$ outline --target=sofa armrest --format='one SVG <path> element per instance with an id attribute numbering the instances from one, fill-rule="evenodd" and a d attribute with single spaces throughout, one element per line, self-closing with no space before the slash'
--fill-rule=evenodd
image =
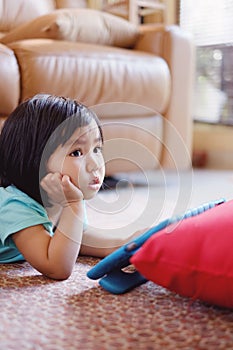
<path id="1" fill-rule="evenodd" d="M 169 65 L 171 77 L 171 98 L 165 116 L 168 122 L 166 122 L 164 139 L 165 145 L 163 155 L 162 165 L 167 167 L 183 169 L 187 168 L 191 166 L 192 139 L 192 112 L 195 69 L 195 48 L 192 36 L 188 33 L 183 31 L 179 26 L 173 25 L 169 26 L 161 25 L 146 25 L 140 27 L 140 36 L 134 49 L 153 53 L 164 58 Z"/>
<path id="2" fill-rule="evenodd" d="M 11 49 L 4 45 L 0 43 L 0 102 L 1 100 L 0 109 L 0 116 L 5 116 L 10 114 L 14 108 L 18 105 L 20 96 L 20 76 L 18 64 L 14 53 Z"/>
<path id="3" fill-rule="evenodd" d="M 161 24 L 147 24 L 139 26 L 139 34 L 138 39 L 134 47 L 135 50 L 143 51 L 148 52 L 156 54 L 154 55 L 162 56 L 162 44 L 164 35 L 166 31 L 167 30 L 165 25 Z"/>

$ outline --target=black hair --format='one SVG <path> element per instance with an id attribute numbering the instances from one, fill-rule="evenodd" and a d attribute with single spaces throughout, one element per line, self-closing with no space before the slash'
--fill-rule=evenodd
<path id="1" fill-rule="evenodd" d="M 13 185 L 37 201 L 42 204 L 40 184 L 41 179 L 46 173 L 46 163 L 50 156 L 59 145 L 63 145 L 72 135 L 77 128 L 88 125 L 94 118 L 99 129 L 100 137 L 103 143 L 103 135 L 99 120 L 95 113 L 84 105 L 72 99 L 52 95 L 38 94 L 31 98 L 24 101 L 12 112 L 4 123 L 0 136 L 0 186 L 5 187 Z M 46 145 L 47 151 L 45 156 L 42 154 Z M 40 163 L 43 159 L 43 164 Z M 49 148 L 47 146 L 49 141 Z"/>

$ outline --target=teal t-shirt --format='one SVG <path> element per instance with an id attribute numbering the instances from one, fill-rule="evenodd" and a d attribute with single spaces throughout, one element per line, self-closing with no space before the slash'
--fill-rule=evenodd
<path id="1" fill-rule="evenodd" d="M 51 235 L 53 234 L 52 228 L 52 224 L 48 217 L 47 213 L 44 207 L 36 201 L 18 189 L 14 186 L 9 186 L 6 188 L 0 187 L 0 263 L 17 262 L 25 259 L 17 249 L 11 236 L 14 233 L 31 226 L 42 224 Z"/>
<path id="2" fill-rule="evenodd" d="M 14 186 L 9 186 L 6 188 L 0 187 L 0 263 L 7 263 L 25 260 L 21 253 L 19 252 L 12 239 L 11 235 L 14 233 L 31 226 L 42 224 L 52 237 L 53 233 L 53 227 L 52 223 L 49 219 L 46 210 L 42 205 Z M 84 225 L 86 225 L 86 214 L 85 216 Z"/>

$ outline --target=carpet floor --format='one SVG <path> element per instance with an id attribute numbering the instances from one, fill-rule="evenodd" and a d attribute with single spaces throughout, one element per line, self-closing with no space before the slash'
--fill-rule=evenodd
<path id="1" fill-rule="evenodd" d="M 53 281 L 41 275 L 26 262 L 18 264 L 0 264 L 0 301 L 1 307 L 0 350 L 69 350 L 73 349 L 84 350 L 113 350 L 117 349 L 170 350 L 182 349 L 187 350 L 233 350 L 233 310 L 221 308 L 198 301 L 192 302 L 151 282 L 146 283 L 123 295 L 113 295 L 102 289 L 96 281 L 87 279 L 86 272 L 100 260 L 96 258 L 81 256 L 77 262 L 71 277 L 65 281 Z M 233 199 L 233 171 L 215 171 L 197 170 L 180 174 L 157 172 L 142 174 L 122 175 L 116 190 L 103 190 L 88 205 L 89 223 L 95 227 L 125 236 L 135 229 L 151 226 L 166 217 L 179 213 L 208 201 L 222 198 Z"/>

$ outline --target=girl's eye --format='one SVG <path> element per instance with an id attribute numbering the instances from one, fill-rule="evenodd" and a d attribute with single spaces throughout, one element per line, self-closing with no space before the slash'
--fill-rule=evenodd
<path id="1" fill-rule="evenodd" d="M 82 154 L 81 150 L 76 150 L 71 153 L 70 154 L 71 157 L 78 157 L 82 156 Z"/>
<path id="2" fill-rule="evenodd" d="M 102 151 L 103 151 L 101 146 L 98 146 L 94 148 L 94 153 L 102 153 Z"/>

